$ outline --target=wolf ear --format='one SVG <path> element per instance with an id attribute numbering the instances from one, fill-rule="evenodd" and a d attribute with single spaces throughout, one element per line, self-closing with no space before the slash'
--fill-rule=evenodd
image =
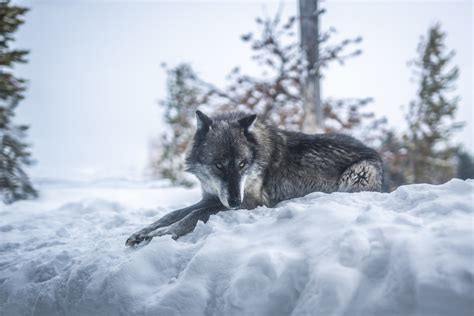
<path id="1" fill-rule="evenodd" d="M 207 132 L 212 124 L 212 120 L 206 115 L 202 112 L 198 110 L 196 111 L 197 127 L 198 131 Z"/>
<path id="2" fill-rule="evenodd" d="M 240 125 L 244 130 L 248 132 L 252 130 L 253 127 L 257 117 L 256 113 L 251 115 L 247 116 L 240 119 L 238 121 Z"/>

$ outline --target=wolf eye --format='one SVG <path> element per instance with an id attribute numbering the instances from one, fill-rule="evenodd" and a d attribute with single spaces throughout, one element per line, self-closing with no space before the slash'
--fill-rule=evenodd
<path id="1" fill-rule="evenodd" d="M 216 163 L 215 164 L 216 168 L 220 170 L 222 169 L 222 164 L 218 162 Z"/>
<path id="2" fill-rule="evenodd" d="M 245 160 L 243 162 L 242 160 L 239 164 L 240 170 L 241 168 L 242 170 L 243 166 L 244 168 L 247 163 Z"/>

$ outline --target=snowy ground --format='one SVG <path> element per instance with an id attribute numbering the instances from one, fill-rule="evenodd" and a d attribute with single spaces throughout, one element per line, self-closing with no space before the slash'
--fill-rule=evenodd
<path id="1" fill-rule="evenodd" d="M 418 185 L 402 187 L 390 194 L 369 193 L 351 194 L 314 194 L 287 202 L 274 209 L 261 208 L 251 211 L 229 211 L 213 216 L 207 225 L 200 223 L 194 232 L 176 242 L 169 237 L 155 238 L 148 246 L 130 250 L 124 246 L 125 239 L 133 232 L 171 210 L 199 200 L 199 191 L 164 187 L 158 183 L 141 183 L 122 180 L 87 183 L 41 182 L 41 200 L 0 206 L 0 315 L 289 315 L 471 315 L 474 310 L 474 228 L 473 205 L 474 181 L 453 180 L 442 186 Z"/>

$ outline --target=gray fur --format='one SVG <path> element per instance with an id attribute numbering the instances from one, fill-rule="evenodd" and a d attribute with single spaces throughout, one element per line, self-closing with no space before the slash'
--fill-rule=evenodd
<path id="1" fill-rule="evenodd" d="M 381 191 L 382 182 L 382 161 L 377 153 L 352 137 L 341 134 L 321 134 L 311 135 L 279 129 L 258 120 L 256 116 L 241 112 L 224 113 L 210 118 L 197 110 L 197 129 L 191 149 L 186 157 L 187 171 L 194 174 L 201 183 L 203 198 L 201 202 L 187 208 L 171 212 L 156 222 L 134 234 L 127 241 L 126 245 L 134 245 L 149 240 L 153 237 L 169 234 L 177 238 L 192 231 L 199 220 L 207 222 L 209 216 L 223 210 L 238 208 L 252 209 L 260 205 L 272 207 L 284 200 L 303 196 L 313 192 L 337 192 Z"/>

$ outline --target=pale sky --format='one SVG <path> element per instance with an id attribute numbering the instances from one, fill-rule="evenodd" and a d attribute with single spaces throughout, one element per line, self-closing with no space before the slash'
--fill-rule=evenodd
<path id="1" fill-rule="evenodd" d="M 251 53 L 247 45 L 240 41 L 240 35 L 255 29 L 254 19 L 263 12 L 274 13 L 279 3 L 274 1 L 178 1 L 51 1 L 15 1 L 32 8 L 18 34 L 15 46 L 31 50 L 28 64 L 17 67 L 17 73 L 30 81 L 26 99 L 19 105 L 17 121 L 31 124 L 29 139 L 33 144 L 33 154 L 39 163 L 30 170 L 34 177 L 75 178 L 87 176 L 135 176 L 143 174 L 148 158 L 149 142 L 162 128 L 157 101 L 165 96 L 165 74 L 160 65 L 163 61 L 172 66 L 180 62 L 190 62 L 201 77 L 220 86 L 225 83 L 225 77 L 234 66 L 240 65 L 244 72 L 258 74 L 258 69 L 249 58 Z M 461 70 L 457 93 L 461 98 L 458 118 L 468 124 L 455 140 L 463 143 L 473 152 L 473 80 L 473 6 L 471 1 L 329 1 L 325 2 L 327 13 L 320 22 L 323 29 L 333 25 L 338 31 L 337 38 L 363 36 L 362 55 L 349 61 L 344 67 L 335 65 L 328 70 L 322 85 L 322 97 L 372 97 L 376 100 L 371 107 L 377 114 L 387 116 L 390 125 L 400 131 L 404 130 L 402 107 L 414 98 L 417 86 L 410 81 L 411 73 L 406 62 L 416 57 L 416 48 L 420 38 L 434 22 L 440 21 L 447 34 L 447 46 L 457 51 L 454 62 Z M 297 10 L 297 2 L 284 1 L 284 15 L 293 15 Z"/>

